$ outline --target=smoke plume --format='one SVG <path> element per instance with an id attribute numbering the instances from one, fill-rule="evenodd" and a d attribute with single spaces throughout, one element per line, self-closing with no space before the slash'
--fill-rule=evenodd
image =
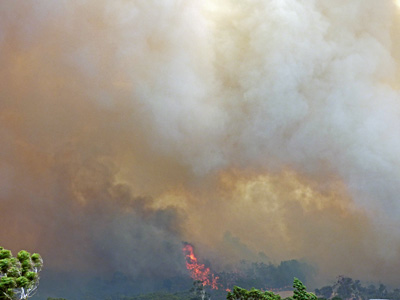
<path id="1" fill-rule="evenodd" d="M 15 251 L 25 249 L 41 253 L 50 270 L 105 274 L 122 270 L 135 278 L 143 276 L 163 278 L 185 274 L 185 263 L 181 250 L 182 240 L 196 245 L 199 254 L 220 268 L 244 258 L 257 261 L 260 251 L 272 261 L 299 258 L 315 263 L 324 281 L 341 273 L 367 280 L 379 280 L 400 285 L 400 238 L 397 232 L 400 210 L 400 72 L 400 10 L 392 0 L 329 0 L 325 1 L 221 0 L 48 1 L 15 0 L 0 2 L 0 211 L 0 244 Z"/>

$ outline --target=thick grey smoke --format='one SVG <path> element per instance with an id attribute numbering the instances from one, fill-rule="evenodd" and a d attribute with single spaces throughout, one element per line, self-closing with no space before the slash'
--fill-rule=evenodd
<path id="1" fill-rule="evenodd" d="M 133 276 L 165 276 L 181 274 L 185 268 L 179 242 L 186 240 L 198 245 L 201 254 L 222 265 L 262 251 L 273 260 L 305 258 L 317 264 L 325 278 L 341 273 L 397 283 L 400 239 L 396 231 L 400 209 L 400 160 L 399 9 L 392 0 L 330 0 L 322 1 L 224 0 L 44 1 L 16 0 L 0 2 L 0 206 L 2 213 L 0 235 L 2 246 L 14 249 L 24 248 L 44 253 L 48 268 L 109 272 L 123 268 Z M 226 241 L 227 232 L 239 243 L 237 249 Z M 105 256 L 108 262 L 97 264 Z"/>

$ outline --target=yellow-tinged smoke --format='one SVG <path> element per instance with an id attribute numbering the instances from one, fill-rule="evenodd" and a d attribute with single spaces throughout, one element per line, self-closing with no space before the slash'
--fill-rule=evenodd
<path id="1" fill-rule="evenodd" d="M 109 271 L 123 269 L 134 275 L 165 276 L 185 269 L 179 246 L 182 239 L 191 242 L 217 266 L 244 258 L 254 260 L 261 251 L 273 261 L 302 257 L 316 264 L 325 278 L 343 273 L 363 279 L 379 279 L 398 284 L 400 239 L 397 232 L 400 209 L 400 112 L 399 73 L 400 17 L 396 2 L 385 0 L 278 1 L 266 0 L 149 1 L 44 1 L 0 1 L 0 211 L 0 240 L 6 248 L 42 251 L 50 268 Z M 97 264 L 101 257 L 107 257 L 107 263 Z"/>
<path id="2" fill-rule="evenodd" d="M 201 242 L 198 248 L 212 257 L 213 252 L 223 253 L 223 264 L 236 262 L 242 259 L 247 259 L 253 261 L 262 260 L 260 253 L 267 253 L 269 258 L 276 262 L 293 258 L 303 258 L 318 265 L 320 274 L 355 274 L 369 280 L 376 278 L 390 278 L 387 274 L 394 274 L 399 266 L 395 260 L 389 259 L 386 252 L 379 248 L 386 242 L 389 236 L 381 236 L 363 210 L 356 207 L 350 198 L 343 183 L 331 178 L 329 185 L 321 190 L 320 186 L 290 171 L 284 171 L 278 174 L 270 175 L 232 170 L 221 173 L 217 178 L 218 182 L 212 190 L 198 191 L 194 195 L 188 190 L 173 190 L 160 197 L 160 203 L 154 203 L 157 208 L 171 205 L 179 207 L 190 213 L 190 218 L 186 221 L 183 235 L 187 239 Z M 320 283 L 328 278 L 319 278 Z"/>

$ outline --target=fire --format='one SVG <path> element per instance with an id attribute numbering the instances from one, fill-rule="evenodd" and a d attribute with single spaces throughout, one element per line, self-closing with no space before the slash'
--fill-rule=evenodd
<path id="1" fill-rule="evenodd" d="M 198 261 L 194 253 L 193 245 L 187 244 L 182 249 L 185 255 L 186 261 L 186 268 L 190 271 L 192 279 L 196 280 L 201 281 L 204 286 L 206 285 L 211 286 L 212 289 L 218 289 L 218 282 L 219 277 L 211 273 L 210 269 L 203 264 L 198 263 Z"/>

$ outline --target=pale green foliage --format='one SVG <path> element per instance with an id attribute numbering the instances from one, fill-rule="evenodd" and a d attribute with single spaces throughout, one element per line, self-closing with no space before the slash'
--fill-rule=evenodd
<path id="1" fill-rule="evenodd" d="M 270 291 L 265 291 L 265 292 L 255 289 L 248 290 L 235 286 L 232 292 L 227 293 L 227 300 L 281 300 L 281 296 Z M 293 297 L 288 298 L 291 300 L 317 300 L 317 297 L 312 293 L 306 291 L 306 288 L 300 280 L 294 277 L 293 287 L 294 289 L 293 293 Z"/>
<path id="2" fill-rule="evenodd" d="M 11 251 L 0 247 L 0 300 L 26 299 L 34 294 L 39 283 L 39 273 L 43 265 L 43 261 L 39 254 L 35 253 L 31 255 L 28 251 L 23 250 L 18 253 L 17 257 L 13 257 Z"/>
<path id="3" fill-rule="evenodd" d="M 270 291 L 266 291 L 264 292 L 253 288 L 250 290 L 246 290 L 246 289 L 235 286 L 232 292 L 227 293 L 227 300 L 281 300 L 281 296 Z"/>

